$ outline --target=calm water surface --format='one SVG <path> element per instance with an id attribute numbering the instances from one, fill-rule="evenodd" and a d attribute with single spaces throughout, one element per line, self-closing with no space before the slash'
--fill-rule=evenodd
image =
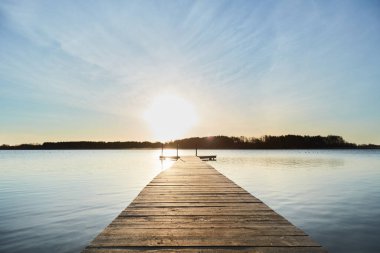
<path id="1" fill-rule="evenodd" d="M 171 165 L 170 161 L 161 163 L 157 158 L 161 150 L 106 150 L 102 151 L 0 151 L 0 252 L 79 252 L 132 201 L 142 188 L 158 173 Z M 209 163 L 270 206 L 293 223 L 303 229 L 331 252 L 380 252 L 380 245 L 378 241 L 380 237 L 380 150 L 346 151 L 240 151 L 215 150 L 199 152 L 201 154 L 218 154 L 218 161 Z M 180 154 L 194 154 L 190 151 L 180 151 Z"/>

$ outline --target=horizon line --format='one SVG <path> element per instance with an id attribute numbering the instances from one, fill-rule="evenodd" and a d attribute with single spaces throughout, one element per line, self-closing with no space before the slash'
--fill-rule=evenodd
<path id="1" fill-rule="evenodd" d="M 266 134 L 259 137 L 249 136 L 239 135 L 241 136 L 231 135 L 225 135 L 221 134 L 219 135 L 197 136 L 187 137 L 176 139 L 169 140 L 165 141 L 153 140 L 114 140 L 110 141 L 100 140 L 73 140 L 51 141 L 47 141 L 30 143 L 8 144 L 4 143 L 0 144 L 0 147 L 8 146 L 11 147 L 15 147 L 23 145 L 36 145 L 34 146 L 42 145 L 46 143 L 86 143 L 84 142 L 93 143 L 114 143 L 131 142 L 142 143 L 146 142 L 154 144 L 160 143 L 161 144 L 167 144 L 188 139 L 203 138 L 224 137 L 241 139 L 245 138 L 248 140 L 259 140 L 265 137 L 283 137 L 287 136 L 306 137 L 321 137 L 326 138 L 330 136 L 338 137 L 342 138 L 345 143 L 349 144 L 353 144 L 359 146 L 371 145 L 380 146 L 380 144 L 370 143 L 362 143 L 360 144 L 346 141 L 344 137 L 340 135 L 331 134 L 325 135 L 310 135 L 290 134 L 274 135 Z"/>

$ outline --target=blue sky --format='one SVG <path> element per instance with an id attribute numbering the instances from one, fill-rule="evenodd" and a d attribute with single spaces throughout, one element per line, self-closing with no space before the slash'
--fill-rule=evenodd
<path id="1" fill-rule="evenodd" d="M 1 0 L 0 5 L 0 144 L 10 144 L 70 140 L 154 140 L 152 132 L 142 116 L 151 102 L 162 93 L 168 93 L 185 99 L 193 105 L 198 116 L 198 122 L 182 137 L 214 135 L 259 136 L 269 134 L 341 135 L 350 142 L 380 144 L 380 5 L 378 1 L 202 1 L 12 1 Z"/>

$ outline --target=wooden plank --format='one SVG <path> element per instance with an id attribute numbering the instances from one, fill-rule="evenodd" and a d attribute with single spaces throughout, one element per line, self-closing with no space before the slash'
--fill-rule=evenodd
<path id="1" fill-rule="evenodd" d="M 152 182 L 148 184 L 147 187 L 162 187 L 181 186 L 186 187 L 193 186 L 202 187 L 217 188 L 221 187 L 230 188 L 234 188 L 239 186 L 229 183 L 213 183 L 212 185 L 208 185 L 195 182 L 189 183 L 188 182 L 182 183 L 174 183 L 176 182 L 170 183 L 164 183 Z"/>
<path id="2" fill-rule="evenodd" d="M 245 253 L 290 253 L 288 252 L 297 253 L 326 253 L 326 251 L 320 247 L 292 247 L 290 250 L 289 247 L 244 247 L 240 246 L 230 247 L 212 247 L 208 246 L 198 247 L 183 247 L 179 246 L 175 247 L 170 247 L 164 246 L 162 247 L 139 247 L 117 248 L 92 248 L 90 247 L 84 250 L 84 253 L 90 253 L 88 252 L 99 253 L 124 253 L 145 252 L 154 253 L 152 252 L 170 253 L 168 252 L 191 253 L 199 252 L 208 253 L 213 253 L 217 252 L 224 253 L 234 252 Z"/>
<path id="3" fill-rule="evenodd" d="M 158 209 L 152 210 L 148 210 L 145 208 L 138 209 L 134 209 L 123 211 L 119 216 L 146 216 L 150 215 L 163 216 L 188 215 L 199 216 L 207 215 L 222 216 L 250 215 L 271 215 L 274 211 L 260 210 L 241 210 L 241 211 L 237 208 L 235 209 L 221 210 L 217 208 L 212 208 L 196 209 L 170 208 L 167 209 L 167 212 Z"/>
<path id="4" fill-rule="evenodd" d="M 245 225 L 241 227 L 248 227 L 253 226 L 259 224 L 271 224 L 270 220 L 274 223 L 279 222 L 279 224 L 286 224 L 290 225 L 291 223 L 283 217 L 278 215 L 275 213 L 269 213 L 265 215 L 261 214 L 251 215 L 238 215 L 230 216 L 227 218 L 221 215 L 158 215 L 148 215 L 144 216 L 142 215 L 138 215 L 130 216 L 120 215 L 114 219 L 115 222 L 134 223 L 144 224 L 148 226 L 148 223 L 161 223 L 165 224 L 174 223 L 181 223 L 180 225 L 187 223 L 195 226 L 208 224 L 212 226 L 215 224 L 219 224 L 220 225 L 225 224 L 229 225 L 243 224 Z"/>
<path id="5" fill-rule="evenodd" d="M 190 195 L 186 195 L 182 194 L 183 195 L 172 196 L 169 198 L 164 195 L 155 195 L 154 198 L 149 198 L 149 196 L 145 195 L 138 196 L 135 200 L 137 202 L 185 202 L 185 201 L 190 203 L 195 202 L 262 202 L 256 199 L 252 198 L 248 196 L 242 196 L 238 197 L 227 195 L 222 196 L 218 195 L 198 195 L 194 196 Z"/>
<path id="6" fill-rule="evenodd" d="M 163 195 L 154 195 L 154 197 L 148 196 L 150 195 L 142 195 L 137 197 L 134 201 L 139 202 L 187 202 L 191 203 L 196 202 L 262 202 L 259 200 L 246 195 L 244 196 L 222 195 L 188 195 L 182 194 L 180 195 L 174 196 L 174 195 L 169 198 L 167 196 Z"/>
<path id="7" fill-rule="evenodd" d="M 161 193 L 168 194 L 175 193 L 173 194 L 180 193 L 230 193 L 235 193 L 239 194 L 241 193 L 245 193 L 249 194 L 249 193 L 242 189 L 234 188 L 224 188 L 226 189 L 218 188 L 195 188 L 193 187 L 189 189 L 177 189 L 173 188 L 169 189 L 165 189 L 157 187 L 154 187 L 157 189 L 145 189 L 140 193 L 151 194 L 149 193 L 156 194 Z"/>
<path id="8" fill-rule="evenodd" d="M 142 199 L 148 199 L 151 195 L 151 199 L 156 198 L 162 197 L 167 199 L 170 202 L 171 199 L 180 198 L 204 198 L 205 200 L 209 199 L 209 200 L 213 199 L 224 198 L 223 197 L 231 199 L 238 199 L 240 198 L 248 200 L 254 200 L 254 198 L 252 198 L 247 194 L 241 193 L 239 197 L 238 194 L 220 193 L 195 192 L 178 192 L 165 194 L 165 193 L 159 192 L 161 193 L 143 193 L 138 197 Z"/>
<path id="9" fill-rule="evenodd" d="M 301 230 L 293 225 L 283 217 L 209 165 L 194 157 L 181 157 L 171 168 L 160 173 L 145 187 L 128 207 L 101 233 L 94 240 L 84 251 L 97 253 L 114 252 L 246 252 L 279 253 L 294 252 L 298 253 L 315 252 L 327 252 Z"/>
<path id="10" fill-rule="evenodd" d="M 138 233 L 139 230 L 135 229 L 129 229 L 117 234 L 113 234 L 101 233 L 92 244 L 93 247 L 122 247 L 139 246 L 143 245 L 148 246 L 157 246 L 161 245 L 168 246 L 180 246 L 184 245 L 192 247 L 193 246 L 240 246 L 275 247 L 286 246 L 290 247 L 309 246 L 314 247 L 319 245 L 313 241 L 307 236 L 291 236 L 277 235 L 275 236 L 259 235 L 244 230 L 244 236 L 242 236 L 242 232 L 234 233 L 229 233 L 229 231 L 222 231 L 218 229 L 211 232 L 208 229 L 205 235 L 205 231 L 197 229 L 193 230 L 184 230 L 184 233 L 172 233 L 172 230 L 165 229 L 162 233 L 158 234 L 152 233 L 148 234 L 146 229 L 142 233 Z"/>
<path id="11" fill-rule="evenodd" d="M 118 217 L 109 225 L 112 226 L 124 226 L 138 228 L 160 228 L 255 228 L 264 226 L 276 226 L 280 227 L 285 226 L 293 226 L 285 218 L 274 215 L 268 215 L 266 216 L 233 216 L 228 219 L 220 216 L 146 216 Z"/>
<path id="12" fill-rule="evenodd" d="M 154 185 L 150 185 L 144 188 L 144 190 L 191 190 L 188 185 L 182 185 L 184 186 L 178 185 L 171 185 L 165 184 L 167 185 L 160 185 L 156 186 Z M 216 186 L 210 187 L 210 186 L 198 184 L 193 190 L 234 190 L 245 191 L 245 190 L 237 186 L 231 186 L 230 184 L 226 185 Z"/>
<path id="13" fill-rule="evenodd" d="M 257 204 L 262 204 L 262 202 L 215 202 L 211 203 L 207 202 L 197 202 L 195 203 L 183 202 L 135 202 L 135 201 L 128 206 L 130 207 L 156 207 L 154 208 L 163 207 L 170 207 L 168 208 L 177 207 L 225 207 L 244 208 L 255 208 L 259 205 Z"/>
<path id="14" fill-rule="evenodd" d="M 179 240 L 191 242 L 194 246 L 200 246 L 204 244 L 204 233 L 214 237 L 215 244 L 219 246 L 225 246 L 225 240 L 230 240 L 233 238 L 239 238 L 244 233 L 246 243 L 254 247 L 258 240 L 251 240 L 256 236 L 267 237 L 269 236 L 274 237 L 281 237 L 286 236 L 290 238 L 297 237 L 305 237 L 302 246 L 318 246 L 306 240 L 304 232 L 294 226 L 261 226 L 249 228 L 229 228 L 228 232 L 219 228 L 173 228 L 169 229 L 155 228 L 137 228 L 133 227 L 133 229 L 125 226 L 109 226 L 104 231 L 101 238 L 105 238 L 110 237 L 114 240 L 121 240 L 124 238 L 128 241 L 128 245 L 123 246 L 131 246 L 139 243 L 139 240 L 149 240 L 153 242 L 155 237 L 158 240 Z M 261 245 L 266 247 L 268 242 L 263 241 Z M 288 243 L 295 244 L 289 238 Z M 238 239 L 241 243 L 242 239 Z M 300 241 L 296 241 L 297 245 Z"/>

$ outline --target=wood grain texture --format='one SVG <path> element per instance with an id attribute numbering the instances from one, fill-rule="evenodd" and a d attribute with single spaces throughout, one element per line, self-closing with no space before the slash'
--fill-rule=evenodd
<path id="1" fill-rule="evenodd" d="M 301 230 L 293 225 L 283 217 L 209 165 L 196 157 L 181 157 L 171 168 L 160 173 L 147 185 L 127 208 L 84 249 L 84 253 L 149 252 L 250 252 L 275 253 L 285 253 L 289 252 L 302 253 L 312 252 L 319 253 L 326 251 Z"/>

